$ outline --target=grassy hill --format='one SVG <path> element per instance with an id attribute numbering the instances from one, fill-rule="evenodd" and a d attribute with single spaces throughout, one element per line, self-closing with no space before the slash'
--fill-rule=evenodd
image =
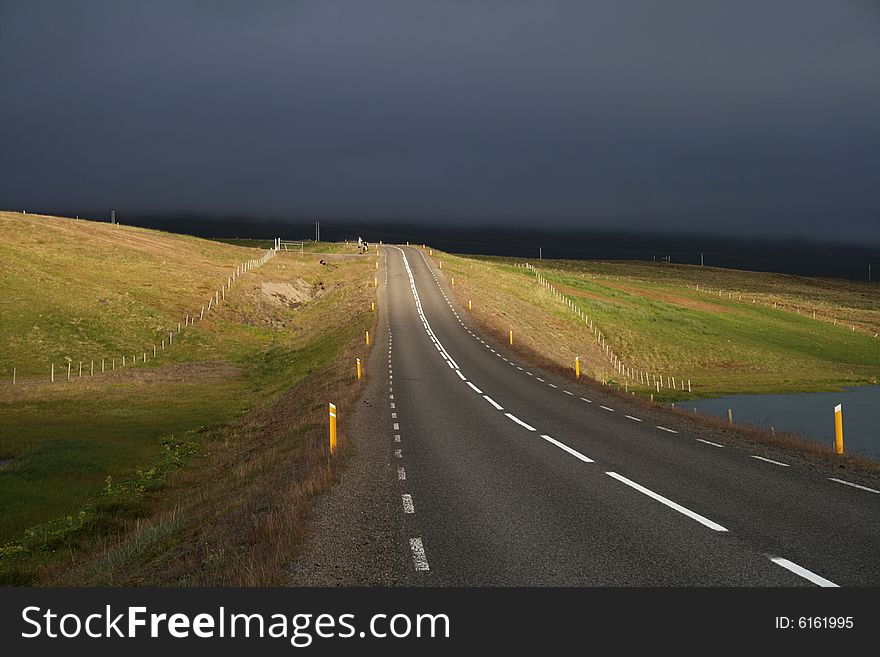
<path id="1" fill-rule="evenodd" d="M 5 320 L 0 324 L 0 508 L 0 579 L 12 583 L 65 580 L 77 583 L 164 583 L 168 577 L 203 583 L 272 581 L 274 569 L 295 535 L 271 546 L 272 558 L 250 534 L 256 517 L 276 513 L 294 523 L 301 517 L 308 495 L 327 483 L 324 416 L 327 400 L 345 404 L 351 397 L 351 364 L 372 321 L 374 258 L 282 253 L 240 276 L 221 303 L 190 326 L 186 318 L 196 316 L 243 262 L 261 257 L 266 251 L 143 229 L 44 216 L 0 212 L 0 305 Z M 211 570 L 186 547 L 191 542 L 224 544 L 220 530 L 238 532 L 238 547 L 211 561 Z M 242 579 L 225 579 L 250 558 L 250 572 Z M 175 549 L 143 544 L 144 535 L 168 541 Z M 105 560 L 86 567 L 99 545 Z M 125 547 L 132 540 L 152 557 Z M 342 246 L 334 250 L 354 254 L 356 248 Z M 48 380 L 54 363 L 55 383 Z"/>
<path id="2" fill-rule="evenodd" d="M 435 259 L 442 259 L 447 280 L 455 277 L 455 292 L 463 304 L 473 299 L 475 317 L 506 340 L 508 330 L 514 330 L 516 344 L 570 369 L 577 354 L 587 375 L 667 400 L 732 393 L 830 390 L 839 386 L 877 383 L 880 378 L 880 339 L 874 337 L 880 329 L 880 286 L 864 283 L 659 263 L 532 260 L 451 256 L 434 251 Z M 615 368 L 609 355 L 611 351 L 626 365 L 626 375 Z M 594 331 L 599 330 L 610 349 L 607 354 Z M 664 387 L 657 393 L 655 378 L 662 375 Z M 681 382 L 691 381 L 691 393 L 681 390 Z M 537 271 L 549 286 L 538 284 Z M 677 390 L 669 389 L 674 377 Z M 522 267 L 527 261 L 535 270 Z"/>

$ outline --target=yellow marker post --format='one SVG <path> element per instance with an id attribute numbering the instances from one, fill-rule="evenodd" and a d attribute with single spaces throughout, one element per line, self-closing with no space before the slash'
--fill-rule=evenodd
<path id="1" fill-rule="evenodd" d="M 455 282 L 455 278 L 453 277 L 451 277 L 451 284 L 454 288 Z"/>
<path id="2" fill-rule="evenodd" d="M 438 263 L 439 269 L 443 270 L 442 269 L 442 261 L 439 261 Z"/>
<path id="3" fill-rule="evenodd" d="M 379 268 L 379 261 L 377 260 L 375 264 L 375 269 L 378 270 Z"/>
<path id="4" fill-rule="evenodd" d="M 375 312 L 375 302 L 371 302 L 371 312 Z"/>
<path id="5" fill-rule="evenodd" d="M 433 253 L 433 249 L 429 249 L 429 255 L 431 255 L 432 257 Z"/>
<path id="6" fill-rule="evenodd" d="M 575 356 L 575 371 L 576 379 L 580 379 L 580 367 L 579 356 Z"/>
<path id="7" fill-rule="evenodd" d="M 367 346 L 371 345 L 370 344 L 370 336 L 369 331 L 366 331 L 365 334 L 365 341 Z"/>
<path id="8" fill-rule="evenodd" d="M 470 300 L 468 300 L 468 310 L 472 310 L 472 301 Z"/>
<path id="9" fill-rule="evenodd" d="M 835 434 L 835 454 L 844 454 L 843 430 L 842 421 L 842 404 L 837 404 L 834 410 Z"/>
<path id="10" fill-rule="evenodd" d="M 511 329 L 509 332 L 509 342 L 512 347 L 513 344 L 513 333 Z"/>
<path id="11" fill-rule="evenodd" d="M 337 414 L 336 405 L 330 402 L 329 407 L 329 447 L 331 455 L 335 453 L 337 442 Z"/>
<path id="12" fill-rule="evenodd" d="M 377 277 L 374 277 L 374 287 L 377 287 L 378 285 L 378 281 Z"/>
<path id="13" fill-rule="evenodd" d="M 362 370 L 361 359 L 357 357 L 356 361 L 357 379 L 360 380 L 362 379 Z"/>

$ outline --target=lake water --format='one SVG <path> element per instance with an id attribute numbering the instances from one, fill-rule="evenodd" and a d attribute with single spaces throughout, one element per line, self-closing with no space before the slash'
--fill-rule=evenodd
<path id="1" fill-rule="evenodd" d="M 842 404 L 845 449 L 847 453 L 867 455 L 880 461 L 880 386 L 849 387 L 839 392 L 752 395 L 738 395 L 676 403 L 676 407 L 686 411 L 696 408 L 698 412 L 726 418 L 728 408 L 732 409 L 735 422 L 775 428 L 779 430 L 799 433 L 811 440 L 815 440 L 831 446 L 834 440 L 834 406 Z"/>

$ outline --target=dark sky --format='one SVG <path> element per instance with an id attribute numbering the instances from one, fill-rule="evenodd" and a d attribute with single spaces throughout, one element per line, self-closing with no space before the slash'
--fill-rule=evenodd
<path id="1" fill-rule="evenodd" d="M 0 0 L 0 208 L 175 213 L 313 219 L 439 220 L 616 229 L 718 232 L 763 237 L 794 236 L 880 244 L 880 4 L 872 0 L 816 0 L 492 2 L 420 1 L 88 1 Z"/>

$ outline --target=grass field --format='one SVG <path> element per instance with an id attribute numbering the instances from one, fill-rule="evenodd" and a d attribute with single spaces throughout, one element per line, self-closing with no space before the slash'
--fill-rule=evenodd
<path id="1" fill-rule="evenodd" d="M 571 369 L 575 355 L 580 355 L 583 370 L 594 377 L 667 400 L 750 392 L 787 392 L 828 390 L 847 385 L 877 384 L 880 379 L 880 340 L 873 337 L 880 329 L 880 286 L 849 281 L 818 279 L 660 263 L 563 261 L 557 260 L 529 261 L 562 294 L 591 319 L 618 357 L 636 370 L 649 373 L 649 385 L 615 371 L 593 333 L 573 311 L 536 282 L 533 272 L 518 266 L 527 261 L 503 258 L 460 257 L 435 252 L 435 260 L 443 259 L 446 278 L 456 277 L 455 292 L 463 305 L 472 298 L 476 317 L 501 337 L 514 329 L 516 344 Z M 662 373 L 666 386 L 657 392 L 653 377 Z M 680 389 L 681 382 L 691 380 L 692 393 Z M 675 377 L 677 390 L 669 390 L 670 378 Z"/>
<path id="2" fill-rule="evenodd" d="M 241 262 L 262 255 L 260 250 L 141 229 L 40 216 L 0 213 L 4 240 L 0 246 L 0 306 L 5 310 L 0 332 L 0 542 L 0 581 L 15 583 L 66 581 L 82 583 L 170 583 L 183 580 L 176 564 L 189 563 L 188 581 L 251 583 L 281 580 L 278 569 L 293 548 L 310 495 L 329 482 L 325 461 L 323 411 L 329 398 L 343 404 L 352 397 L 350 363 L 371 323 L 373 258 L 340 258 L 284 253 L 242 276 L 218 308 L 177 334 L 177 323 L 198 310 Z M 259 541 L 240 541 L 212 559 L 209 575 L 203 562 L 176 555 L 174 564 L 165 558 L 200 532 L 219 527 L 240 533 L 260 515 L 297 518 L 278 524 L 271 555 Z M 124 552 L 132 539 L 143 548 L 146 535 L 156 541 L 158 525 L 169 543 L 163 550 Z M 116 370 L 90 376 L 90 363 L 116 359 Z M 150 348 L 171 330 L 175 341 L 154 359 Z M 122 355 L 148 353 L 147 362 L 121 368 Z M 89 570 L 87 564 L 101 561 L 114 554 L 114 562 Z M 55 363 L 56 382 L 48 382 L 49 363 Z M 355 254 L 355 247 L 334 245 L 335 251 Z M 236 579 L 229 578 L 245 562 L 251 564 Z M 66 380 L 67 360 L 74 364 L 72 380 Z M 79 361 L 86 363 L 85 375 L 79 377 Z M 247 469 L 262 472 L 259 481 Z"/>

